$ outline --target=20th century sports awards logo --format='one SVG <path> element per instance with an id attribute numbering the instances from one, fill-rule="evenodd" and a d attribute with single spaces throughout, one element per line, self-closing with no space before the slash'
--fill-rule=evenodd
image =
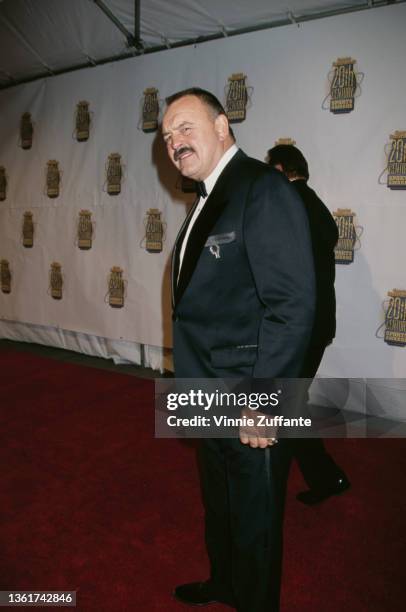
<path id="1" fill-rule="evenodd" d="M 384 340 L 388 345 L 402 346 L 406 346 L 406 290 L 394 289 L 392 291 L 388 291 L 389 303 L 385 315 L 385 327 Z"/>
<path id="2" fill-rule="evenodd" d="M 322 104 L 322 108 L 327 110 L 325 103 L 329 98 L 329 109 L 332 114 L 345 114 L 354 110 L 356 94 L 361 92 L 360 86 L 364 76 L 363 73 L 356 71 L 355 66 L 357 60 L 350 57 L 342 57 L 333 62 L 332 69 L 329 73 L 328 77 L 329 81 L 329 92 Z"/>

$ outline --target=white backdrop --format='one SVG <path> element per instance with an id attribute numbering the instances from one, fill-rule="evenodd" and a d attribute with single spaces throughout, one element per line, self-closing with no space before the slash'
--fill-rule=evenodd
<path id="1" fill-rule="evenodd" d="M 177 174 L 171 169 L 158 134 L 144 134 L 138 127 L 143 90 L 154 85 L 162 98 L 182 88 L 197 85 L 215 92 L 224 102 L 224 88 L 231 73 L 243 72 L 254 92 L 245 123 L 233 126 L 240 146 L 249 154 L 261 159 L 280 136 L 292 136 L 309 161 L 310 182 L 331 210 L 350 208 L 357 213 L 357 222 L 364 230 L 353 265 L 337 267 L 338 328 L 335 343 L 328 350 L 319 373 L 337 377 L 403 377 L 406 372 L 406 348 L 390 347 L 374 334 L 384 318 L 382 303 L 389 289 L 406 288 L 404 228 L 406 224 L 406 193 L 378 185 L 378 177 L 386 164 L 384 146 L 393 131 L 406 129 L 406 41 L 404 33 L 406 6 L 399 5 L 260 32 L 155 54 L 52 78 L 0 92 L 0 165 L 5 166 L 10 180 L 7 200 L 0 203 L 0 259 L 8 259 L 13 277 L 11 295 L 0 293 L 0 335 L 39 341 L 106 356 L 113 354 L 139 362 L 139 343 L 149 345 L 153 365 L 162 365 L 160 347 L 171 347 L 169 279 L 169 253 L 186 210 L 187 197 L 176 188 Z M 327 75 L 334 60 L 351 55 L 365 76 L 353 113 L 338 116 L 320 108 L 328 89 Z M 168 230 L 162 254 L 148 254 L 140 245 L 144 232 L 145 212 L 151 207 L 161 209 Z M 106 159 L 111 152 L 120 152 L 127 172 L 120 196 L 110 197 L 103 189 Z M 124 309 L 112 309 L 105 301 L 108 273 L 113 265 L 122 267 L 128 284 Z M 75 107 L 79 100 L 88 100 L 94 117 L 89 142 L 79 144 L 73 137 Z M 79 210 L 91 210 L 97 230 L 91 251 L 82 251 L 74 244 Z M 57 159 L 63 172 L 60 198 L 51 201 L 45 194 L 45 170 L 48 159 Z M 17 146 L 19 122 L 23 112 L 30 111 L 35 125 L 33 148 L 26 152 Z M 48 294 L 50 262 L 61 262 L 64 275 L 64 300 L 55 301 Z M 35 248 L 25 250 L 20 236 L 24 211 L 34 212 Z M 110 350 L 101 349 L 107 338 Z"/>

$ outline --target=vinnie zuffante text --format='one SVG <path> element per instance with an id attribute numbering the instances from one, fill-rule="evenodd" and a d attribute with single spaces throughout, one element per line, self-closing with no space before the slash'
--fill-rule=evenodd
<path id="1" fill-rule="evenodd" d="M 172 427 L 208 427 L 212 426 L 219 427 L 311 427 L 311 419 L 302 417 L 292 418 L 287 418 L 281 415 L 270 415 L 261 413 L 261 409 L 279 406 L 281 391 L 273 393 L 235 393 L 215 391 L 216 392 L 205 392 L 201 390 L 189 390 L 188 392 L 178 393 L 168 393 L 166 400 L 166 406 L 168 411 L 175 411 L 179 408 L 200 408 L 206 411 L 228 408 L 250 409 L 253 413 L 252 417 L 248 414 L 244 414 L 237 417 L 227 416 L 223 414 L 203 415 L 195 415 L 188 417 L 178 417 L 173 414 L 167 417 L 167 424 Z"/>

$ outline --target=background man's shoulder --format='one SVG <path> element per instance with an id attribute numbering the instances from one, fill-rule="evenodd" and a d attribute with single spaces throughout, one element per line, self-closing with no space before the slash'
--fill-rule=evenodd
<path id="1" fill-rule="evenodd" d="M 283 183 L 288 183 L 287 179 L 280 171 L 276 170 L 264 162 L 244 154 L 241 150 L 242 155 L 240 155 L 238 161 L 242 173 L 249 175 L 253 179 L 262 178 L 265 180 L 270 180 Z"/>

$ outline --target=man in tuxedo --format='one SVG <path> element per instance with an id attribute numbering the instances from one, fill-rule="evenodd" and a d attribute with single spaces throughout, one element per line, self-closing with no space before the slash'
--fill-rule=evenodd
<path id="1" fill-rule="evenodd" d="M 207 91 L 193 88 L 169 96 L 163 120 L 162 131 L 170 158 L 183 175 L 197 181 L 199 196 L 181 228 L 174 247 L 172 263 L 173 318 L 175 375 L 179 378 L 234 378 L 267 379 L 299 376 L 313 325 L 315 296 L 314 270 L 308 221 L 302 201 L 281 173 L 247 156 L 237 147 L 231 134 L 226 113 L 217 98 Z M 278 612 L 282 554 L 282 527 L 285 492 L 290 460 L 289 440 L 265 436 L 257 428 L 240 431 L 240 439 L 206 439 L 201 441 L 201 459 L 207 547 L 211 571 L 209 580 L 177 586 L 174 594 L 177 599 L 192 605 L 204 605 L 218 601 L 231 605 L 239 612 Z"/>
<path id="2" fill-rule="evenodd" d="M 329 210 L 307 183 L 309 176 L 308 164 L 301 151 L 293 145 L 282 144 L 275 146 L 268 151 L 268 163 L 285 174 L 301 198 L 305 206 L 309 221 L 316 278 L 316 305 L 315 318 L 310 342 L 300 374 L 304 378 L 313 378 L 316 374 L 327 346 L 332 343 L 336 331 L 335 260 L 334 249 L 338 239 L 337 226 Z M 298 494 L 297 499 L 308 505 L 314 505 L 333 495 L 340 494 L 349 488 L 350 484 L 346 475 L 327 452 L 321 438 L 297 438 L 293 443 L 293 453 L 309 489 Z"/>

